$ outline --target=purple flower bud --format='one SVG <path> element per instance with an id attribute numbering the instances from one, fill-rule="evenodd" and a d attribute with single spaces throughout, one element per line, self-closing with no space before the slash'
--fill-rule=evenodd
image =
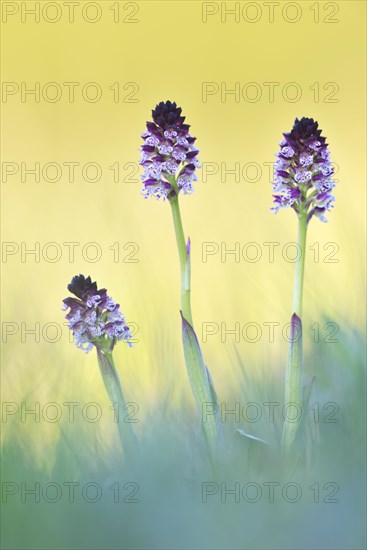
<path id="1" fill-rule="evenodd" d="M 88 353 L 95 345 L 98 350 L 112 350 L 116 342 L 122 340 L 126 342 L 131 346 L 131 341 L 132 335 L 123 315 L 119 310 L 120 306 L 111 297 L 107 295 L 107 289 L 102 289 L 98 290 L 96 282 L 92 282 L 90 276 L 86 278 L 82 275 L 76 275 L 68 286 L 68 290 L 78 298 L 68 297 L 63 300 L 63 310 L 69 310 L 66 316 L 70 330 L 72 330 L 76 346 Z"/>
<path id="2" fill-rule="evenodd" d="M 153 121 L 146 122 L 146 131 L 141 135 L 145 142 L 141 147 L 142 156 L 139 163 L 145 169 L 142 177 L 143 185 L 142 193 L 145 198 L 152 196 L 165 199 L 173 196 L 182 190 L 185 194 L 193 192 L 192 182 L 196 181 L 195 169 L 200 166 L 197 157 L 199 151 L 194 145 L 196 138 L 189 134 L 190 125 L 184 124 L 185 117 L 181 116 L 182 109 L 173 102 L 168 101 L 159 103 L 152 112 Z"/>
<path id="3" fill-rule="evenodd" d="M 191 243 L 190 236 L 187 241 L 186 248 L 186 253 L 187 257 L 189 257 L 191 252 Z"/>
<path id="4" fill-rule="evenodd" d="M 322 220 L 326 222 L 325 212 L 331 210 L 335 197 L 329 192 L 335 185 L 332 175 L 334 171 L 330 161 L 328 147 L 325 137 L 321 136 L 321 131 L 318 127 L 318 123 L 312 119 L 303 117 L 300 121 L 297 117 L 291 132 L 283 134 L 284 138 L 281 143 L 274 169 L 273 189 L 275 193 L 274 197 L 274 204 L 272 209 L 275 213 L 281 208 L 292 207 L 297 213 L 308 213 L 308 220 L 314 214 Z"/>

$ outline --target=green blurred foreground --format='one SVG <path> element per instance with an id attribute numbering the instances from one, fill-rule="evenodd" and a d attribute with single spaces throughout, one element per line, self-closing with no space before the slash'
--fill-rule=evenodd
<path id="1" fill-rule="evenodd" d="M 65 389 L 60 402 L 63 414 L 58 421 L 56 405 L 41 406 L 39 414 L 22 416 L 21 403 L 18 412 L 4 399 L 7 415 L 3 415 L 2 503 L 2 547 L 8 549 L 161 549 L 217 548 L 250 549 L 365 549 L 365 400 L 364 341 L 360 334 L 351 331 L 335 345 L 320 344 L 314 347 L 312 357 L 305 355 L 306 376 L 317 373 L 305 426 L 305 438 L 300 460 L 287 463 L 280 457 L 281 406 L 270 407 L 269 403 L 282 402 L 283 380 L 264 364 L 256 381 L 234 351 L 226 364 L 236 380 L 221 406 L 225 439 L 223 455 L 214 472 L 208 464 L 192 402 L 183 398 L 178 406 L 169 391 L 151 403 L 131 405 L 125 416 L 138 421 L 134 426 L 141 443 L 140 455 L 130 464 L 125 461 L 119 443 L 114 416 L 103 393 L 100 408 L 104 413 L 97 422 L 99 405 L 90 405 L 96 396 L 80 387 L 70 388 L 70 401 L 79 401 L 73 423 L 66 414 Z M 64 389 L 65 380 L 58 379 L 63 369 L 63 357 L 58 357 L 58 366 L 50 356 L 50 381 L 55 389 L 52 397 L 43 402 L 57 402 L 58 382 Z M 172 382 L 172 365 L 168 349 L 159 364 L 161 376 Z M 263 439 L 268 444 L 244 437 L 237 429 Z M 23 401 L 30 407 L 34 395 L 24 392 Z M 43 382 L 36 379 L 35 395 L 42 394 Z M 88 368 L 98 370 L 94 356 Z M 10 367 L 12 351 L 8 348 L 6 358 Z M 35 365 L 40 358 L 32 357 Z"/>

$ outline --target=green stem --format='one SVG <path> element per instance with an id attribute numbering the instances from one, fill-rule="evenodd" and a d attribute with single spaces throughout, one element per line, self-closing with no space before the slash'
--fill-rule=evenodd
<path id="1" fill-rule="evenodd" d="M 294 280 L 293 300 L 293 304 L 292 313 L 296 313 L 296 314 L 300 319 L 302 316 L 302 307 L 303 287 L 304 273 L 305 261 L 306 247 L 307 225 L 307 213 L 303 213 L 298 216 L 298 244 L 300 256 L 299 260 L 297 261 Z"/>
<path id="2" fill-rule="evenodd" d="M 180 212 L 179 204 L 177 194 L 170 201 L 176 238 L 178 249 L 180 264 L 181 298 L 181 307 L 184 318 L 193 326 L 191 309 L 190 292 L 190 278 L 191 274 L 190 259 L 190 254 L 187 250 Z"/>
<path id="3" fill-rule="evenodd" d="M 98 362 L 103 381 L 110 399 L 115 411 L 115 421 L 118 425 L 119 433 L 122 446 L 128 457 L 136 456 L 137 446 L 137 439 L 130 423 L 125 421 L 126 417 L 127 407 L 120 381 L 113 359 L 112 352 L 99 350 L 97 349 Z"/>
<path id="4" fill-rule="evenodd" d="M 213 458 L 217 448 L 219 430 L 217 413 L 218 411 L 217 397 L 211 380 L 210 375 L 203 358 L 196 335 L 192 327 L 182 315 L 182 331 L 183 345 L 186 367 L 192 390 L 195 401 L 201 416 L 201 425 L 211 458 Z M 207 413 L 209 406 L 209 413 Z"/>
<path id="5" fill-rule="evenodd" d="M 192 390 L 198 409 L 203 416 L 204 404 L 210 404 L 215 405 L 215 415 L 210 415 L 206 422 L 202 420 L 201 424 L 209 451 L 210 460 L 214 462 L 214 457 L 217 450 L 219 427 L 217 415 L 218 406 L 215 391 L 210 376 L 209 372 L 204 362 L 198 341 L 193 327 L 190 298 L 190 277 L 191 273 L 190 262 L 190 242 L 186 245 L 182 224 L 177 193 L 175 192 L 169 199 L 171 206 L 180 262 L 181 282 L 181 293 L 182 327 L 183 346 L 186 366 Z M 177 190 L 174 178 L 172 184 L 175 191 Z"/>
<path id="6" fill-rule="evenodd" d="M 302 323 L 301 319 L 302 313 L 303 282 L 304 278 L 307 226 L 307 213 L 302 213 L 298 215 L 298 242 L 300 257 L 297 262 L 294 281 L 293 300 L 291 330 L 291 339 L 290 339 L 285 382 L 285 405 L 292 403 L 302 408 L 303 398 L 301 373 L 302 367 Z M 296 438 L 300 422 L 290 422 L 286 419 L 283 426 L 282 443 L 282 448 L 285 453 L 289 452 Z"/>

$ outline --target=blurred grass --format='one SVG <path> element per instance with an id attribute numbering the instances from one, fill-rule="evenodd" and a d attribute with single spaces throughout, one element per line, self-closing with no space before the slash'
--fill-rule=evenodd
<path id="1" fill-rule="evenodd" d="M 207 465 L 205 449 L 201 442 L 195 410 L 186 379 L 180 380 L 180 368 L 184 372 L 183 354 L 177 348 L 178 364 L 172 365 L 173 341 L 151 349 L 150 366 L 159 365 L 160 394 L 151 395 L 148 384 L 139 383 L 133 356 L 124 364 L 122 357 L 131 354 L 126 347 L 119 355 L 118 366 L 128 400 L 135 400 L 140 406 L 136 428 L 141 444 L 141 454 L 132 465 L 125 463 L 102 383 L 99 379 L 96 358 L 91 354 L 85 362 L 82 353 L 71 347 L 76 362 L 71 366 L 61 344 L 52 355 L 52 363 L 45 361 L 44 344 L 32 345 L 32 365 L 39 364 L 39 380 L 31 391 L 18 386 L 17 399 L 31 405 L 33 401 L 62 403 L 75 400 L 82 404 L 94 401 L 101 404 L 103 415 L 100 422 L 90 424 L 77 415 L 75 423 L 68 422 L 65 414 L 58 423 L 34 422 L 31 416 L 24 424 L 16 414 L 3 427 L 2 481 L 24 482 L 30 487 L 37 481 L 43 486 L 49 482 L 79 482 L 81 487 L 91 481 L 100 485 L 104 494 L 98 503 L 84 502 L 77 490 L 75 503 L 68 503 L 66 489 L 60 502 L 50 503 L 41 497 L 41 502 L 35 504 L 31 495 L 24 504 L 20 502 L 20 494 L 9 497 L 3 507 L 2 547 L 11 549 L 158 548 L 363 548 L 365 432 L 365 392 L 364 339 L 360 332 L 352 329 L 343 334 L 338 344 L 317 344 L 305 358 L 306 375 L 316 375 L 310 403 L 320 402 L 319 445 L 309 463 L 304 463 L 294 470 L 294 465 L 283 461 L 279 453 L 281 418 L 277 413 L 272 424 L 264 414 L 259 422 L 234 421 L 234 416 L 228 416 L 224 425 L 226 436 L 226 456 L 215 475 Z M 210 364 L 221 362 L 221 368 L 231 372 L 227 387 L 220 387 L 221 400 L 230 410 L 235 403 L 283 402 L 283 377 L 265 362 L 256 364 L 256 373 L 236 348 L 222 346 L 223 356 L 206 354 Z M 228 484 L 271 481 L 300 483 L 303 494 L 301 502 L 292 504 L 279 497 L 272 505 L 264 496 L 258 503 L 234 502 L 233 494 L 222 504 L 219 494 L 202 503 L 202 481 Z M 314 503 L 309 488 L 316 480 L 323 486 L 327 481 L 339 484 L 338 504 Z M 111 485 L 115 482 L 133 481 L 139 485 L 138 503 L 114 503 Z M 338 404 L 337 423 L 323 423 L 322 405 L 331 401 Z M 7 346 L 8 360 L 4 378 L 21 381 L 11 364 L 12 348 Z M 236 435 L 237 427 L 269 442 L 267 446 Z"/>

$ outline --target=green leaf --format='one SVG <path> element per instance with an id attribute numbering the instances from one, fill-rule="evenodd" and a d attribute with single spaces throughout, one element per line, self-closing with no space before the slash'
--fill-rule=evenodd
<path id="1" fill-rule="evenodd" d="M 208 444 L 211 451 L 215 451 L 217 446 L 219 431 L 218 403 L 216 394 L 210 374 L 204 362 L 196 334 L 193 328 L 180 311 L 182 320 L 182 333 L 185 361 L 192 389 L 196 403 L 201 415 L 203 430 Z M 211 411 L 206 409 L 208 404 L 212 407 Z M 205 419 L 203 413 L 206 410 Z"/>
<path id="2" fill-rule="evenodd" d="M 302 438 L 300 445 L 301 450 L 305 458 L 307 464 L 312 464 L 319 441 L 319 428 L 317 423 L 307 414 L 313 386 L 315 379 L 313 375 L 303 387 L 303 409 L 302 422 L 298 434 L 298 439 Z"/>
<path id="3" fill-rule="evenodd" d="M 138 450 L 138 441 L 132 426 L 129 422 L 125 422 L 126 403 L 118 374 L 113 360 L 112 353 L 97 349 L 98 362 L 103 381 L 112 405 L 115 409 L 115 412 L 117 416 L 117 425 L 119 432 L 121 443 L 127 458 L 136 458 Z"/>

